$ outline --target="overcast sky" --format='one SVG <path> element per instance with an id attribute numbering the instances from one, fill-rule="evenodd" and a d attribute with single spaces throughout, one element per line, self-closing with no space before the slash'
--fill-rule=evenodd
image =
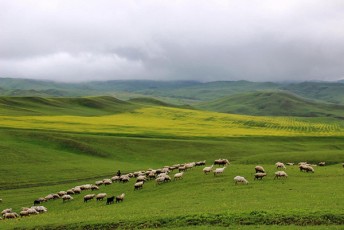
<path id="1" fill-rule="evenodd" d="M 335 80 L 344 78 L 344 1 L 340 0 L 235 0 L 231 1 L 187 0 L 180 1 L 116 0 L 0 0 L 0 77 L 44 79 L 60 81 L 76 81 L 126 79 L 183 80 L 211 81 L 216 80 L 285 81 L 296 80 Z"/>

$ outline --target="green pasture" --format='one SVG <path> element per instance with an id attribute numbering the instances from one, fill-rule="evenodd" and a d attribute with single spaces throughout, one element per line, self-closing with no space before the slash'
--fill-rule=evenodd
<path id="1" fill-rule="evenodd" d="M 54 116 L 51 107 L 37 106 L 41 116 L 19 112 L 18 107 L 13 114 L 2 111 L 0 121 L 0 199 L 0 209 L 11 208 L 18 212 L 23 207 L 31 206 L 36 198 L 84 184 L 111 177 L 119 169 L 124 173 L 182 163 L 205 160 L 209 166 L 217 158 L 228 158 L 231 163 L 220 176 L 204 175 L 200 166 L 185 172 L 183 180 L 156 185 L 155 181 L 147 181 L 141 191 L 133 191 L 134 178 L 127 184 L 116 183 L 101 187 L 99 191 L 84 191 L 79 195 L 75 195 L 73 201 L 63 203 L 61 199 L 44 203 L 49 212 L 40 215 L 0 221 L 0 229 L 132 229 L 136 228 L 161 229 L 205 229 L 210 226 L 214 229 L 275 229 L 296 229 L 307 225 L 306 229 L 340 229 L 344 223 L 344 179 L 344 146 L 343 125 L 340 121 L 326 118 L 266 117 L 236 115 L 151 105 L 124 103 L 118 102 L 117 107 L 107 108 L 110 98 L 101 98 L 104 108 L 92 109 L 79 105 L 72 111 L 62 106 Z M 313 164 L 324 161 L 328 164 L 324 167 L 315 167 L 315 173 L 304 173 L 299 171 L 297 166 L 287 166 L 288 179 L 274 180 L 275 162 L 294 162 L 307 161 Z M 83 196 L 87 194 L 105 192 L 110 196 L 126 193 L 124 203 L 108 205 L 103 201 L 83 203 Z M 252 180 L 255 165 L 263 165 L 269 175 L 261 181 Z M 233 179 L 237 174 L 250 180 L 248 185 L 235 185 Z M 100 101 L 90 98 L 94 106 Z M 77 103 L 72 99 L 67 103 Z M 61 103 L 53 100 L 48 103 Z"/>

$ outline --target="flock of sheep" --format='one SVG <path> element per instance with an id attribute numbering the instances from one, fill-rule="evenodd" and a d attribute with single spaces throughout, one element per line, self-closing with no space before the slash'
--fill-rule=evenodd
<path id="1" fill-rule="evenodd" d="M 65 191 L 60 191 L 34 200 L 34 205 L 30 208 L 25 207 L 20 211 L 19 215 L 10 208 L 3 210 L 1 213 L 4 219 L 13 219 L 19 217 L 34 215 L 41 213 L 47 212 L 47 208 L 39 205 L 50 200 L 61 199 L 65 202 L 68 201 L 73 200 L 73 195 L 80 194 L 84 191 L 90 191 L 98 190 L 101 185 L 105 186 L 110 185 L 114 182 L 123 183 L 129 182 L 132 178 L 136 179 L 134 186 L 134 190 L 138 190 L 142 189 L 145 182 L 154 179 L 157 185 L 167 182 L 171 182 L 172 178 L 168 174 L 178 169 L 178 172 L 174 174 L 173 179 L 177 180 L 183 179 L 184 173 L 196 166 L 205 166 L 206 161 L 200 161 L 198 162 L 193 162 L 181 164 L 177 164 L 170 166 L 165 166 L 160 169 L 149 169 L 145 171 L 138 171 L 121 175 L 116 175 L 109 179 L 105 179 L 95 182 L 95 185 L 89 184 L 80 185 Z M 98 201 L 106 198 L 106 205 L 113 204 L 116 200 L 116 203 L 122 202 L 125 197 L 125 193 L 115 196 L 107 197 L 107 193 L 100 193 L 96 194 L 86 194 L 83 199 L 85 203 L 95 198 Z M 214 176 L 221 175 L 230 163 L 227 159 L 218 159 L 210 166 L 204 167 L 202 171 L 206 174 L 213 172 Z M 258 165 L 255 168 L 254 180 L 262 180 L 267 174 L 264 168 Z M 299 162 L 298 166 L 301 172 L 310 172 L 314 173 L 314 165 L 309 164 L 306 162 Z M 248 180 L 242 176 L 239 175 L 234 177 L 235 184 L 248 184 Z M 276 171 L 274 179 L 287 178 L 288 176 L 285 171 Z M 285 163 L 277 162 L 275 165 L 278 170 L 286 169 Z M 325 166 L 325 162 L 320 162 L 318 166 Z M 286 163 L 286 165 L 292 166 L 295 163 Z M 217 168 L 213 169 L 215 165 L 222 166 Z M 344 168 L 344 163 L 342 165 Z"/>

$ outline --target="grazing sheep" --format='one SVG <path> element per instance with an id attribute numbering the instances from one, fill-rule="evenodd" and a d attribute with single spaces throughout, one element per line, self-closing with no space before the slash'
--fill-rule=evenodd
<path id="1" fill-rule="evenodd" d="M 280 162 L 277 162 L 275 165 L 277 168 L 278 169 L 282 168 L 285 169 L 287 168 L 285 167 L 284 163 Z"/>
<path id="2" fill-rule="evenodd" d="M 107 203 L 107 205 L 115 203 L 114 202 L 114 198 L 116 197 L 112 196 L 108 198 L 107 199 L 106 205 Z"/>
<path id="3" fill-rule="evenodd" d="M 95 184 L 97 186 L 103 185 L 103 181 L 96 181 Z"/>
<path id="4" fill-rule="evenodd" d="M 72 189 L 68 189 L 70 190 L 67 190 L 66 194 L 67 192 L 67 195 L 74 195 L 75 194 L 73 190 Z"/>
<path id="5" fill-rule="evenodd" d="M 4 209 L 1 213 L 1 215 L 3 215 L 7 213 L 12 213 L 12 208 L 7 208 L 9 209 Z"/>
<path id="6" fill-rule="evenodd" d="M 319 161 L 318 166 L 325 166 L 326 163 L 324 162 L 320 162 Z"/>
<path id="7" fill-rule="evenodd" d="M 89 195 L 85 195 L 84 198 L 84 204 L 86 201 L 86 203 L 90 200 L 92 200 L 95 196 L 95 194 L 87 194 Z"/>
<path id="8" fill-rule="evenodd" d="M 248 184 L 248 182 L 244 177 L 240 176 L 235 176 L 237 177 L 234 177 L 235 184 L 241 183 L 246 184 Z"/>
<path id="9" fill-rule="evenodd" d="M 72 188 L 72 190 L 74 193 L 75 194 L 80 194 L 81 192 L 81 188 L 78 186 L 74 188 Z"/>
<path id="10" fill-rule="evenodd" d="M 291 166 L 295 165 L 293 164 L 295 163 L 289 162 L 287 163 L 286 164 L 286 165 Z"/>
<path id="11" fill-rule="evenodd" d="M 63 202 L 70 200 L 73 200 L 73 197 L 70 195 L 64 195 L 62 196 Z"/>
<path id="12" fill-rule="evenodd" d="M 10 212 L 12 213 L 6 213 L 3 215 L 4 219 L 14 219 L 20 216 L 16 213 L 14 212 Z"/>
<path id="13" fill-rule="evenodd" d="M 125 183 L 129 182 L 130 178 L 130 176 L 128 175 L 122 175 L 120 178 L 120 182 Z"/>
<path id="14" fill-rule="evenodd" d="M 148 179 L 155 179 L 156 177 L 156 176 L 155 172 L 151 171 L 148 175 Z"/>
<path id="15" fill-rule="evenodd" d="M 104 178 L 103 183 L 105 186 L 108 185 L 112 184 L 112 180 L 110 179 L 105 179 Z"/>
<path id="16" fill-rule="evenodd" d="M 47 212 L 47 208 L 43 206 L 32 206 L 31 209 L 35 209 L 36 211 L 40 213 Z"/>
<path id="17" fill-rule="evenodd" d="M 310 165 L 301 164 L 299 167 L 300 171 L 303 172 L 310 172 L 314 173 L 314 171 L 313 167 L 309 166 Z"/>
<path id="18" fill-rule="evenodd" d="M 288 176 L 286 172 L 282 171 L 277 171 L 276 173 L 275 171 L 275 175 L 274 179 L 285 178 L 289 177 Z"/>
<path id="19" fill-rule="evenodd" d="M 118 175 L 114 176 L 110 179 L 114 182 L 119 182 L 120 180 L 120 176 L 116 176 Z"/>
<path id="20" fill-rule="evenodd" d="M 145 181 L 146 181 L 147 177 L 146 179 L 146 176 L 142 175 L 140 176 L 138 176 L 136 182 Z"/>
<path id="21" fill-rule="evenodd" d="M 214 165 L 224 166 L 230 164 L 229 160 L 227 159 L 218 159 L 214 161 Z"/>
<path id="22" fill-rule="evenodd" d="M 138 182 L 134 184 L 134 190 L 138 190 L 143 188 L 143 186 L 144 182 L 142 181 L 140 182 Z"/>
<path id="23" fill-rule="evenodd" d="M 67 194 L 67 192 L 63 191 L 61 191 L 57 193 L 61 198 L 62 196 Z"/>
<path id="24" fill-rule="evenodd" d="M 259 180 L 260 178 L 260 180 L 268 174 L 264 173 L 259 172 L 254 175 L 254 180 L 257 180 L 255 179 Z"/>
<path id="25" fill-rule="evenodd" d="M 195 166 L 195 162 L 193 162 L 185 164 L 185 166 L 186 170 L 191 169 Z"/>
<path id="26" fill-rule="evenodd" d="M 120 194 L 122 195 L 116 196 L 116 203 L 123 202 L 125 195 L 125 193 Z"/>
<path id="27" fill-rule="evenodd" d="M 184 166 L 180 166 L 178 169 L 179 172 L 186 171 L 187 169 L 185 165 Z"/>
<path id="28" fill-rule="evenodd" d="M 255 166 L 255 169 L 256 173 L 265 173 L 265 171 L 263 167 L 258 165 L 259 166 Z"/>
<path id="29" fill-rule="evenodd" d="M 95 185 L 92 185 L 91 188 L 92 191 L 97 190 L 99 190 L 99 187 Z"/>
<path id="30" fill-rule="evenodd" d="M 81 190 L 91 190 L 92 186 L 91 184 L 84 184 L 86 185 L 79 186 Z"/>
<path id="31" fill-rule="evenodd" d="M 213 169 L 214 175 L 215 176 L 219 174 L 222 174 L 224 171 L 226 167 L 227 166 L 220 168 L 216 168 L 214 171 Z"/>
<path id="32" fill-rule="evenodd" d="M 102 200 L 108 195 L 105 193 L 100 193 L 96 195 L 96 199 L 97 201 Z"/>
<path id="33" fill-rule="evenodd" d="M 20 211 L 19 215 L 22 217 L 25 216 L 29 216 L 30 215 L 28 211 Z"/>
<path id="34" fill-rule="evenodd" d="M 37 205 L 41 203 L 46 201 L 46 199 L 41 197 L 42 198 L 39 198 L 35 200 L 34 201 L 34 205 Z"/>
<path id="35" fill-rule="evenodd" d="M 35 209 L 31 207 L 32 208 L 27 209 L 26 212 L 30 215 L 32 214 L 35 215 L 40 213 Z"/>
<path id="36" fill-rule="evenodd" d="M 181 179 L 183 179 L 183 176 L 184 172 L 179 172 L 181 173 L 176 173 L 174 176 L 174 180 Z"/>
<path id="37" fill-rule="evenodd" d="M 203 168 L 203 171 L 206 175 L 211 172 L 214 165 L 213 165 Z"/>
<path id="38" fill-rule="evenodd" d="M 206 164 L 206 160 L 202 161 L 200 161 L 195 163 L 195 166 L 202 166 Z"/>
<path id="39" fill-rule="evenodd" d="M 61 197 L 57 194 L 52 194 L 54 200 L 55 199 L 59 199 Z"/>
<path id="40" fill-rule="evenodd" d="M 157 184 L 163 183 L 165 180 L 165 178 L 163 177 L 158 177 L 155 179 Z"/>
<path id="41" fill-rule="evenodd" d="M 54 198 L 53 194 L 50 194 L 46 196 L 45 199 L 45 200 L 49 201 L 48 200 L 54 199 Z"/>

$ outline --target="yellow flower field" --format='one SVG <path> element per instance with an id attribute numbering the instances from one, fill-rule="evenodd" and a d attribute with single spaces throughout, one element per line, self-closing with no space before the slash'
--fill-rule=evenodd
<path id="1" fill-rule="evenodd" d="M 97 133 L 163 135 L 173 136 L 208 137 L 256 136 L 342 136 L 344 133 L 343 125 L 338 122 L 332 121 L 312 121 L 311 119 L 288 117 L 274 117 L 250 116 L 230 114 L 173 108 L 159 107 L 147 107 L 130 112 L 103 116 L 94 116 L 90 117 L 84 116 L 0 116 L 0 126 L 5 127 L 29 129 L 56 130 L 61 131 Z"/>

